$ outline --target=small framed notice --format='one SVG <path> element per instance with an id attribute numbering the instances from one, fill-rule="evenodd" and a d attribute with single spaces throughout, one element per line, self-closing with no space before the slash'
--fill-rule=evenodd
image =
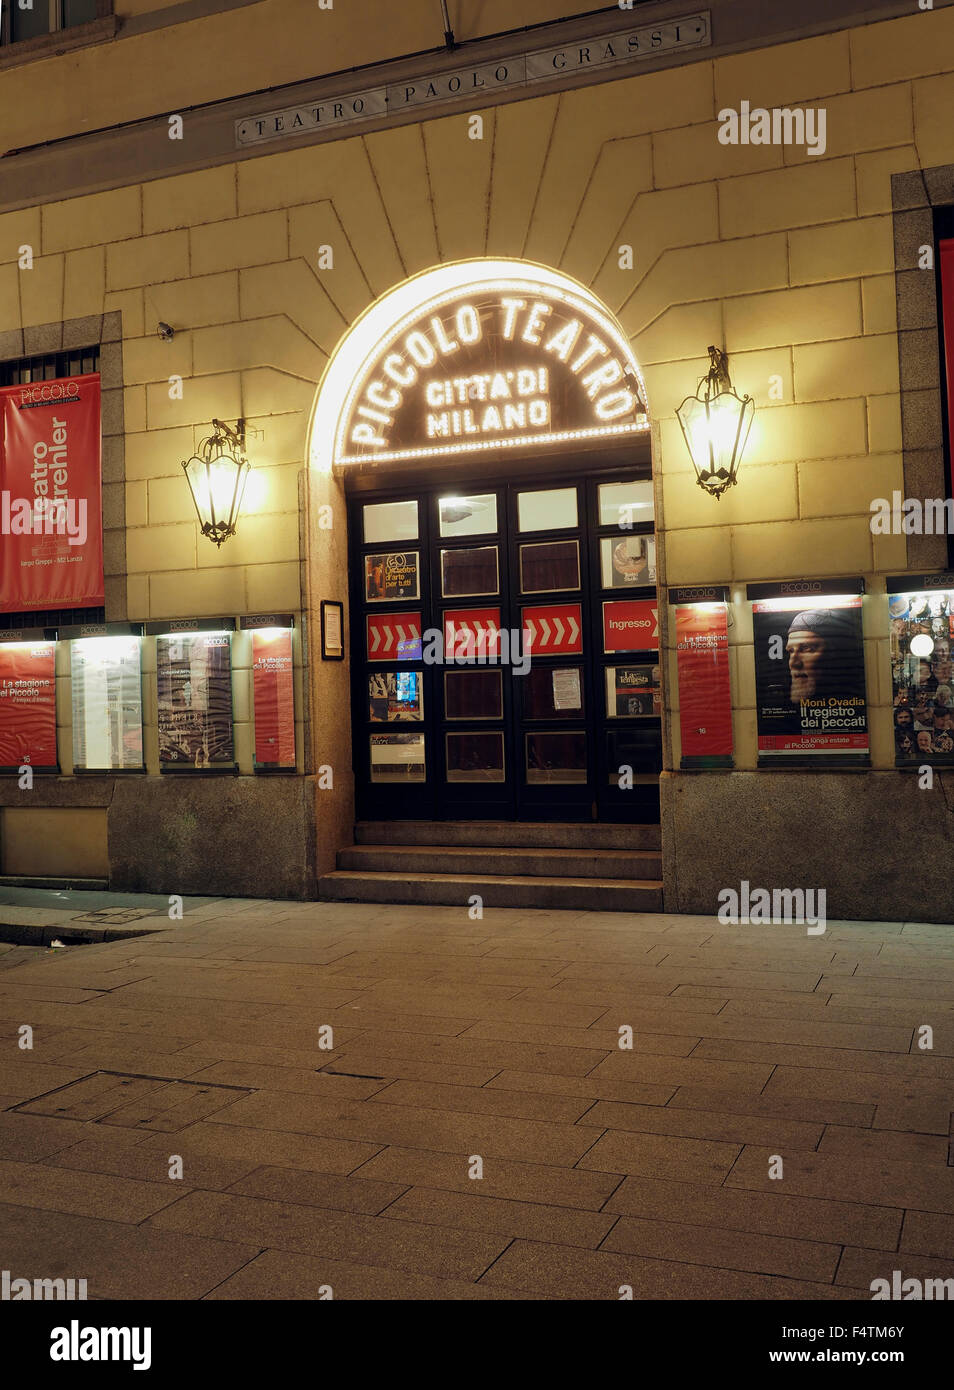
<path id="1" fill-rule="evenodd" d="M 336 601 L 322 600 L 320 605 L 321 621 L 321 652 L 322 660 L 344 660 L 343 635 L 343 603 Z"/>

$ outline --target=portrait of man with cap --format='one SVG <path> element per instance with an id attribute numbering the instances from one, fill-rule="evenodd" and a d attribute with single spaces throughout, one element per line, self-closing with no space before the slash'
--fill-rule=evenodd
<path id="1" fill-rule="evenodd" d="M 799 612 L 789 626 L 785 648 L 790 680 L 790 699 L 793 704 L 801 704 L 807 700 L 838 696 L 844 698 L 855 693 L 853 687 L 856 681 L 851 667 L 855 664 L 850 653 L 857 640 L 858 627 L 855 609 L 824 608 Z"/>

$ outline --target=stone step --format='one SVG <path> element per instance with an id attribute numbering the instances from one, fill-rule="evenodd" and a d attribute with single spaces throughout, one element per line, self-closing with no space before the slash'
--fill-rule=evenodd
<path id="1" fill-rule="evenodd" d="M 596 849 L 635 851 L 661 849 L 660 824 L 493 821 L 429 821 L 395 820 L 379 822 L 366 821 L 355 824 L 355 842 L 362 845 L 481 846 L 496 848 L 502 845 L 515 848 Z"/>
<path id="2" fill-rule="evenodd" d="M 409 871 L 419 873 L 480 874 L 496 876 L 590 878 L 645 881 L 659 879 L 662 873 L 661 853 L 651 850 L 635 850 L 476 846 L 360 844 L 340 850 L 337 857 L 337 869 L 399 874 Z"/>
<path id="3" fill-rule="evenodd" d="M 402 872 L 394 874 L 339 870 L 323 876 L 318 881 L 318 898 L 327 901 L 353 901 L 377 903 L 456 906 L 465 909 L 474 895 L 480 895 L 484 907 L 642 912 L 662 912 L 662 884 L 660 880 L 637 881 L 632 880 L 560 877 L 476 875 L 472 874 Z"/>

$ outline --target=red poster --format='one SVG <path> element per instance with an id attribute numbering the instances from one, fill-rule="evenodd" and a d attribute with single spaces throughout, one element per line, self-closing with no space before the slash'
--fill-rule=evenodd
<path id="1" fill-rule="evenodd" d="M 373 661 L 397 660 L 420 661 L 422 654 L 421 631 L 421 616 L 419 612 L 390 612 L 366 616 L 368 658 Z"/>
<path id="2" fill-rule="evenodd" d="M 527 635 L 526 644 L 531 656 L 540 656 L 578 654 L 582 652 L 582 624 L 581 605 L 577 603 L 527 607 L 522 610 L 522 626 Z"/>
<path id="3" fill-rule="evenodd" d="M 731 695 L 729 665 L 727 614 L 725 603 L 682 605 L 674 607 L 680 711 L 680 723 L 683 758 L 731 757 L 733 749 Z"/>
<path id="4" fill-rule="evenodd" d="M 658 621 L 658 604 L 656 599 L 609 601 L 603 603 L 603 631 L 604 653 L 628 652 L 639 650 L 657 650 L 659 644 Z"/>
<path id="5" fill-rule="evenodd" d="M 0 612 L 100 606 L 104 601 L 101 476 L 100 375 L 91 374 L 0 389 L 0 558 Z"/>
<path id="6" fill-rule="evenodd" d="M 0 767 L 10 769 L 27 764 L 35 768 L 55 769 L 57 765 L 55 695 L 55 644 L 51 642 L 0 644 Z"/>
<path id="7" fill-rule="evenodd" d="M 476 656 L 496 654 L 499 649 L 500 607 L 444 611 L 444 638 L 446 657 Z"/>
<path id="8" fill-rule="evenodd" d="M 951 467 L 954 468 L 954 239 L 947 239 L 939 242 L 939 252 L 942 304 L 942 314 L 945 354 L 950 452 Z"/>
<path id="9" fill-rule="evenodd" d="M 292 642 L 291 629 L 262 629 L 252 632 L 252 651 L 255 736 L 255 762 L 257 766 L 294 768 L 296 763 Z"/>

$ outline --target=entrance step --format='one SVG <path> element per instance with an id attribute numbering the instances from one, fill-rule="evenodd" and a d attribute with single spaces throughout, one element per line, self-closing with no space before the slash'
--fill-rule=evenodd
<path id="1" fill-rule="evenodd" d="M 621 880 L 658 880 L 662 874 L 660 851 L 580 848 L 531 848 L 430 845 L 359 844 L 339 851 L 337 865 L 342 870 L 402 875 L 408 872 L 425 875 L 460 875 L 485 874 L 491 869 L 494 876 Z"/>
<path id="2" fill-rule="evenodd" d="M 452 846 L 534 848 L 641 851 L 660 850 L 660 824 L 550 822 L 430 821 L 395 820 L 379 822 L 366 821 L 355 824 L 355 844 L 377 846 L 414 845 L 423 847 Z"/>
<path id="3" fill-rule="evenodd" d="M 471 896 L 479 894 L 485 907 L 640 912 L 662 912 L 662 881 L 588 877 L 511 876 L 453 872 L 429 873 L 404 870 L 395 873 L 340 870 L 320 877 L 318 888 L 320 900 L 468 907 Z"/>

